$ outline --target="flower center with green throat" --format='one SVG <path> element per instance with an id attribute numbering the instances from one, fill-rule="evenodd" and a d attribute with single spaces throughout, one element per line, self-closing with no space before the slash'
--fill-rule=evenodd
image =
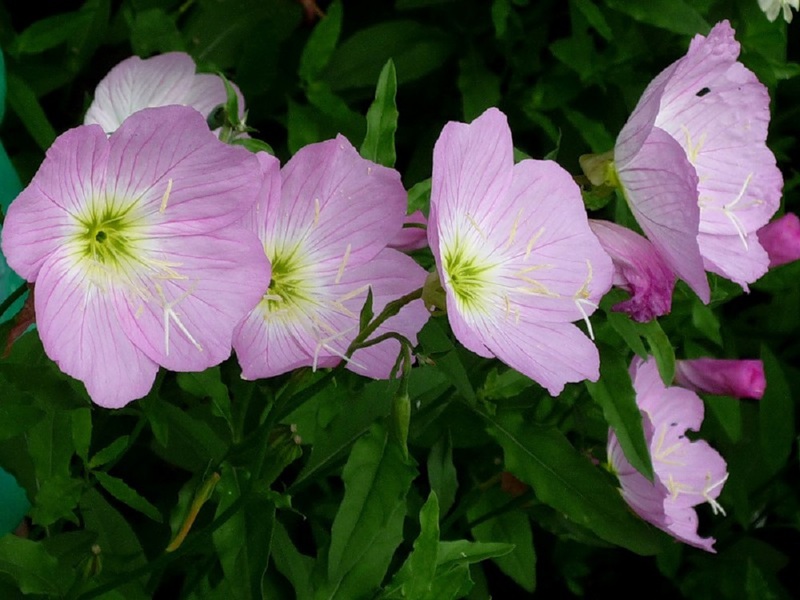
<path id="1" fill-rule="evenodd" d="M 87 214 L 77 217 L 79 231 L 76 236 L 80 251 L 80 256 L 97 266 L 104 268 L 121 268 L 123 264 L 135 258 L 136 252 L 132 235 L 135 224 L 135 219 L 131 213 L 132 205 L 121 207 L 111 205 L 105 207 L 98 211 L 94 208 L 90 209 Z"/>
<path id="2" fill-rule="evenodd" d="M 299 258 L 297 248 L 293 251 L 273 252 L 268 251 L 267 255 L 270 259 L 272 272 L 269 287 L 260 304 L 264 312 L 273 313 L 299 308 L 302 304 L 313 301 L 309 292 L 309 274 Z"/>
<path id="3" fill-rule="evenodd" d="M 483 305 L 491 283 L 488 275 L 492 268 L 493 264 L 488 264 L 473 253 L 468 253 L 462 244 L 455 243 L 451 248 L 444 249 L 443 255 L 443 269 L 452 291 L 458 303 L 462 308 L 471 310 L 480 309 Z"/>

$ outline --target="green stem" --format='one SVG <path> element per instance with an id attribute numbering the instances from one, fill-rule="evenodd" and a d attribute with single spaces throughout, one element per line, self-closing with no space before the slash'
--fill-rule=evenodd
<path id="1" fill-rule="evenodd" d="M 398 299 L 387 304 L 381 313 L 370 322 L 356 337 L 350 345 L 345 355 L 349 358 L 382 324 L 390 318 L 396 315 L 407 304 L 422 297 L 423 288 L 420 288 L 410 293 L 405 295 Z"/>

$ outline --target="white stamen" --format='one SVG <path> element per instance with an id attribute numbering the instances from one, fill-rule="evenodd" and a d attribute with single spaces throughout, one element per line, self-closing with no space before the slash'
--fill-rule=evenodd
<path id="1" fill-rule="evenodd" d="M 343 275 L 350 255 L 351 249 L 351 244 L 348 244 L 344 254 L 335 279 L 335 283 L 339 284 Z"/>
<path id="2" fill-rule="evenodd" d="M 544 228 L 539 228 L 541 229 L 530 238 L 526 247 L 526 251 L 524 257 L 526 260 L 532 251 L 534 246 L 538 240 L 544 232 Z"/>
<path id="3" fill-rule="evenodd" d="M 483 239 L 485 241 L 488 239 L 477 223 L 473 217 L 469 213 L 464 213 L 466 218 L 472 226 L 479 234 Z"/>
<path id="4" fill-rule="evenodd" d="M 166 189 L 162 198 L 161 204 L 159 210 L 160 213 L 164 213 L 167 207 L 168 200 L 172 189 L 173 184 L 173 180 L 171 177 L 168 181 Z"/>
<path id="5" fill-rule="evenodd" d="M 316 227 L 318 225 L 320 216 L 320 211 L 321 211 L 319 198 L 315 198 L 314 201 L 314 214 L 313 227 Z"/>

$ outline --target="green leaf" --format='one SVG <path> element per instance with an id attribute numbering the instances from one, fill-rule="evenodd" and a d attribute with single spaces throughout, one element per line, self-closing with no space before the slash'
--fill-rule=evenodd
<path id="1" fill-rule="evenodd" d="M 92 420 L 91 409 L 87 408 L 79 408 L 71 411 L 72 433 L 73 444 L 77 454 L 84 462 L 88 462 L 88 454 L 91 443 L 92 427 Z"/>
<path id="2" fill-rule="evenodd" d="M 130 25 L 130 42 L 135 54 L 142 56 L 147 56 L 157 53 L 163 53 L 173 51 L 185 51 L 185 46 L 181 34 L 177 27 L 174 19 L 161 8 L 150 8 L 136 13 L 134 18 Z"/>
<path id="3" fill-rule="evenodd" d="M 593 0 L 572 0 L 573 4 L 583 15 L 591 26 L 607 41 L 612 41 L 613 35 L 611 29 L 602 12 L 596 5 Z"/>
<path id="4" fill-rule="evenodd" d="M 58 475 L 47 479 L 43 482 L 37 492 L 33 507 L 30 511 L 31 518 L 35 524 L 48 527 L 60 519 L 65 519 L 77 523 L 73 510 L 77 506 L 84 488 L 84 484 L 82 480 L 72 478 L 62 475 Z"/>
<path id="5" fill-rule="evenodd" d="M 490 107 L 496 106 L 501 102 L 500 77 L 487 68 L 480 53 L 473 50 L 468 53 L 466 57 L 458 61 L 459 73 L 457 81 L 458 87 L 461 94 L 464 120 L 468 122 L 473 120 Z"/>
<path id="6" fill-rule="evenodd" d="M 178 373 L 177 377 L 178 385 L 186 392 L 200 398 L 210 398 L 214 414 L 224 419 L 228 426 L 230 433 L 235 433 L 231 411 L 231 403 L 227 387 L 222 383 L 220 367 L 213 367 L 201 372 L 187 373 Z"/>
<path id="7" fill-rule="evenodd" d="M 164 520 L 157 508 L 141 496 L 137 492 L 121 479 L 111 476 L 101 471 L 93 472 L 95 477 L 102 487 L 118 500 L 148 517 L 156 522 L 160 523 Z"/>
<path id="8" fill-rule="evenodd" d="M 608 311 L 606 314 L 607 320 L 628 346 L 636 355 L 643 359 L 647 359 L 648 353 L 640 336 L 638 325 L 627 315 L 623 313 Z"/>
<path id="9" fill-rule="evenodd" d="M 328 8 L 326 16 L 321 20 L 317 24 L 309 37 L 301 56 L 298 72 L 299 77 L 307 84 L 318 80 L 322 72 L 331 59 L 337 44 L 340 33 L 343 13 L 341 2 L 335 1 Z"/>
<path id="10" fill-rule="evenodd" d="M 272 155 L 276 155 L 273 149 L 268 143 L 258 139 L 250 137 L 251 138 L 237 138 L 230 143 L 233 145 L 238 145 L 243 147 L 253 153 L 264 152 Z"/>
<path id="11" fill-rule="evenodd" d="M 29 54 L 37 54 L 58 46 L 77 36 L 85 30 L 93 20 L 93 13 L 81 10 L 67 13 L 63 13 L 42 19 L 33 23 L 17 37 L 9 52 L 16 55 Z"/>
<path id="12" fill-rule="evenodd" d="M 126 571 L 142 566 L 145 562 L 145 557 L 141 546 L 136 535 L 130 525 L 118 511 L 110 505 L 97 489 L 91 487 L 83 495 L 80 502 L 80 510 L 86 530 L 97 533 L 97 544 L 104 558 L 105 567 L 111 571 Z"/>
<path id="13" fill-rule="evenodd" d="M 439 515 L 437 495 L 432 491 L 427 500 L 420 511 L 420 533 L 414 543 L 412 551 L 401 568 L 397 572 L 383 593 L 387 597 L 418 598 L 424 598 L 430 593 L 436 572 L 439 540 Z"/>
<path id="14" fill-rule="evenodd" d="M 313 598 L 314 594 L 311 585 L 312 577 L 311 577 L 314 561 L 311 557 L 301 554 L 292 542 L 285 528 L 280 522 L 275 521 L 272 545 L 273 549 L 272 556 L 278 571 L 286 577 L 291 583 L 297 598 Z"/>
<path id="15" fill-rule="evenodd" d="M 112 442 L 93 456 L 89 462 L 89 468 L 93 469 L 106 464 L 115 460 L 125 451 L 128 446 L 130 437 L 124 434 Z"/>
<path id="16" fill-rule="evenodd" d="M 34 92 L 24 80 L 9 72 L 7 76 L 7 100 L 10 107 L 16 114 L 41 150 L 46 151 L 55 139 L 56 134 Z"/>
<path id="17" fill-rule="evenodd" d="M 329 127 L 333 127 L 337 133 L 341 133 L 350 140 L 364 139 L 366 131 L 366 120 L 361 114 L 351 109 L 345 100 L 331 90 L 327 83 L 320 81 L 315 81 L 307 86 L 306 95 L 310 103 L 317 108 Z"/>
<path id="18" fill-rule="evenodd" d="M 431 177 L 416 184 L 409 189 L 408 194 L 408 212 L 411 213 L 417 210 L 421 210 L 426 215 L 429 213 L 430 197 L 432 182 Z"/>
<path id="19" fill-rule="evenodd" d="M 453 460 L 453 452 L 452 443 L 449 432 L 439 438 L 431 448 L 427 462 L 427 468 L 428 478 L 432 492 L 436 494 L 437 498 L 441 498 L 440 505 L 440 513 L 445 516 L 453 505 L 458 487 L 457 473 Z"/>
<path id="20" fill-rule="evenodd" d="M 363 437 L 354 445 L 343 471 L 345 494 L 331 528 L 331 542 L 328 558 L 328 583 L 336 592 L 336 597 L 343 598 L 361 597 L 376 589 L 384 577 L 395 550 L 402 540 L 402 526 L 406 509 L 405 498 L 416 472 L 406 461 L 399 446 L 391 442 L 387 430 L 376 423 L 371 428 L 369 434 Z"/>
<path id="21" fill-rule="evenodd" d="M 506 469 L 533 488 L 541 501 L 561 512 L 573 521 L 591 530 L 601 538 L 640 554 L 647 555 L 659 552 L 661 539 L 658 532 L 637 518 L 628 508 L 618 491 L 602 472 L 572 446 L 562 433 L 555 429 L 541 427 L 525 422 L 520 414 L 511 414 L 494 417 L 484 414 L 484 418 L 489 424 L 489 432 L 503 448 Z"/>
<path id="22" fill-rule="evenodd" d="M 401 20 L 384 22 L 359 30 L 336 49 L 325 70 L 323 77 L 334 91 L 355 88 L 367 88 L 373 85 L 387 61 L 392 58 L 397 71 L 397 83 L 401 84 L 421 77 L 437 69 L 443 65 L 453 50 L 453 42 L 442 30 L 412 21 Z"/>
<path id="23" fill-rule="evenodd" d="M 18 404 L 12 403 L 6 399 L 5 395 L 7 388 L 4 388 L 4 398 L 0 405 L 0 440 L 10 439 L 24 433 L 40 421 L 45 413 L 38 408 L 29 404 Z M 5 382 L 0 382 L 0 385 L 6 386 Z"/>
<path id="24" fill-rule="evenodd" d="M 395 147 L 395 133 L 397 129 L 398 113 L 396 105 L 397 77 L 393 61 L 389 59 L 381 71 L 376 88 L 375 99 L 368 110 L 366 118 L 367 124 L 367 132 L 360 149 L 361 156 L 367 159 L 387 167 L 394 167 L 396 158 Z"/>
<path id="25" fill-rule="evenodd" d="M 683 0 L 650 0 L 646 2 L 631 2 L 627 0 L 605 0 L 605 4 L 611 8 L 626 14 L 637 21 L 679 34 L 692 35 L 697 33 L 706 34 L 710 29 L 709 25 L 696 9 Z"/>
<path id="26" fill-rule="evenodd" d="M 26 433 L 26 437 L 28 449 L 34 464 L 37 478 L 42 482 L 52 477 L 59 476 L 70 477 L 70 461 L 74 451 L 74 443 L 72 435 L 70 412 L 53 408 L 47 411 L 40 421 Z"/>
<path id="27" fill-rule="evenodd" d="M 648 446 L 645 438 L 641 414 L 636 403 L 636 396 L 625 360 L 616 350 L 604 345 L 600 345 L 600 378 L 596 383 L 585 381 L 586 386 L 591 396 L 600 406 L 607 422 L 616 433 L 626 457 L 634 468 L 652 482 L 654 477 L 654 473 Z"/>
<path id="28" fill-rule="evenodd" d="M 61 566 L 55 558 L 47 552 L 42 543 L 28 540 L 12 535 L 5 535 L 0 538 L 0 573 L 7 573 L 14 581 L 23 594 L 43 594 L 62 597 L 70 587 L 75 577 L 74 573 L 71 569 Z"/>
<path id="29" fill-rule="evenodd" d="M 692 306 L 692 323 L 696 329 L 708 339 L 721 348 L 723 343 L 720 331 L 720 323 L 718 317 L 710 307 L 704 304 L 697 299 Z"/>
<path id="30" fill-rule="evenodd" d="M 794 401 L 789 387 L 779 362 L 766 345 L 762 345 L 761 352 L 767 384 L 764 395 L 759 404 L 760 412 L 759 426 L 761 446 L 763 450 L 764 460 L 774 473 L 783 467 L 790 455 L 795 436 Z"/>
<path id="31" fill-rule="evenodd" d="M 371 285 L 368 289 L 368 293 L 359 315 L 359 332 L 363 332 L 374 317 L 373 304 L 373 294 Z"/>
<path id="32" fill-rule="evenodd" d="M 502 542 L 514 544 L 514 549 L 509 553 L 492 559 L 502 571 L 528 592 L 533 592 L 536 586 L 536 555 L 534 549 L 531 522 L 526 513 L 517 508 L 511 508 L 473 526 L 471 530 L 475 539 L 480 542 Z M 510 498 L 497 487 L 493 487 L 481 496 L 478 502 L 469 509 L 467 515 L 472 521 L 496 511 L 509 502 Z"/>
<path id="33" fill-rule="evenodd" d="M 639 328 L 647 342 L 651 352 L 656 360 L 660 376 L 666 386 L 670 386 L 673 380 L 675 371 L 675 360 L 674 349 L 669 339 L 657 321 L 653 320 L 645 324 L 640 324 Z"/>
<path id="34" fill-rule="evenodd" d="M 455 346 L 444 331 L 441 324 L 435 319 L 430 319 L 423 328 L 418 335 L 418 340 L 426 354 L 442 354 L 435 357 L 435 364 L 440 371 L 445 374 L 456 389 L 463 397 L 471 403 L 476 402 L 476 394 L 469 377 L 467 370 L 461 360 Z"/>

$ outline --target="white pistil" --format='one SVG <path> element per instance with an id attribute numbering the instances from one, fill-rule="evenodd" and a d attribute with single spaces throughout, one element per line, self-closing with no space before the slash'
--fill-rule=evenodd
<path id="1" fill-rule="evenodd" d="M 593 277 L 593 270 L 591 261 L 586 260 L 588 273 L 587 277 L 580 289 L 576 293 L 574 297 L 574 302 L 583 319 L 586 324 L 591 341 L 595 339 L 592 326 L 589 317 L 584 308 L 584 304 L 596 310 L 600 307 L 589 299 L 589 286 Z"/>
<path id="2" fill-rule="evenodd" d="M 195 347 L 198 351 L 202 352 L 203 348 L 194 338 L 182 322 L 178 314 L 174 311 L 174 307 L 176 306 L 192 293 L 191 288 L 183 294 L 171 302 L 167 301 L 163 290 L 158 283 L 155 287 L 162 301 L 164 334 L 165 355 L 169 357 L 170 324 L 173 320 L 178 328 Z"/>
<path id="3" fill-rule="evenodd" d="M 161 204 L 159 210 L 159 212 L 163 214 L 166 210 L 169 197 L 172 189 L 173 184 L 173 180 L 171 177 L 168 181 L 166 189 L 162 198 Z"/>
<path id="4" fill-rule="evenodd" d="M 730 203 L 723 206 L 722 209 L 726 216 L 730 219 L 742 242 L 746 251 L 749 249 L 744 228 L 740 220 L 732 211 L 736 209 L 736 205 L 741 201 L 754 173 L 750 173 L 745 180 L 736 198 Z"/>

